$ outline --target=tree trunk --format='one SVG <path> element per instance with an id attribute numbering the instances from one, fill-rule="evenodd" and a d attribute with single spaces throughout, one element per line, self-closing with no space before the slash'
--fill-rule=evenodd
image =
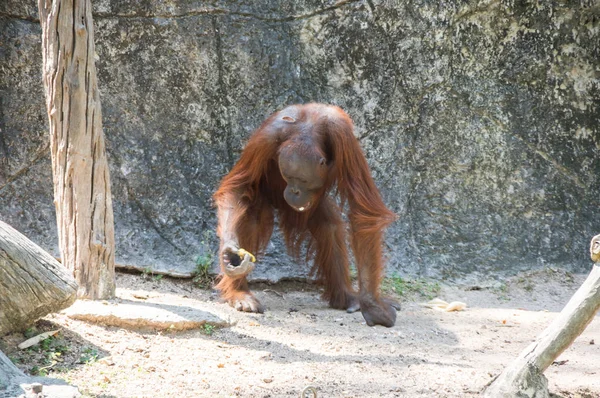
<path id="1" fill-rule="evenodd" d="M 53 257 L 10 226 L 0 221 L 0 336 L 12 331 L 24 330 L 36 320 L 50 313 L 59 311 L 70 306 L 76 299 L 77 286 L 74 279 L 66 269 Z"/>
<path id="2" fill-rule="evenodd" d="M 589 276 L 551 325 L 539 336 L 537 340 L 524 350 L 515 361 L 506 368 L 500 375 L 486 390 L 484 396 L 489 398 L 510 397 L 544 398 L 549 396 L 546 379 L 543 373 L 562 352 L 571 345 L 593 319 L 600 306 L 600 267 L 594 266 Z"/>
<path id="3" fill-rule="evenodd" d="M 39 12 L 42 29 L 43 75 L 51 139 L 51 150 L 54 181 L 54 199 L 56 208 L 60 250 L 63 264 L 72 271 L 79 285 L 78 298 L 101 299 L 114 297 L 115 290 L 114 259 L 114 227 L 109 174 L 101 121 L 101 108 L 94 59 L 94 39 L 90 0 L 39 0 Z"/>

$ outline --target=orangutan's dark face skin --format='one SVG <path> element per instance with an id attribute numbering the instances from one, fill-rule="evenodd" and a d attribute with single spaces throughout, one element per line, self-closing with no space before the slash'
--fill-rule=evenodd
<path id="1" fill-rule="evenodd" d="M 317 203 L 324 187 L 327 170 L 325 159 L 315 160 L 304 157 L 297 154 L 293 154 L 289 156 L 279 155 L 279 167 L 283 178 L 287 184 L 283 194 L 286 201 L 292 208 L 299 212 L 305 212 Z"/>

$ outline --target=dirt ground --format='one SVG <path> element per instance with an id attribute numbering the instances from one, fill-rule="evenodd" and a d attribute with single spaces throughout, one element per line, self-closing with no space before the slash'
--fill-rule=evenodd
<path id="1" fill-rule="evenodd" d="M 393 328 L 367 327 L 360 313 L 351 314 L 331 309 L 319 298 L 321 292 L 314 285 L 299 283 L 253 286 L 257 296 L 269 308 L 264 315 L 240 313 L 220 302 L 212 291 L 195 288 L 191 281 L 127 274 L 117 275 L 118 297 L 167 308 L 174 306 L 201 307 L 232 323 L 232 327 L 220 328 L 204 327 L 199 330 L 180 332 L 137 331 L 76 321 L 60 313 L 46 317 L 28 335 L 54 329 L 62 330 L 57 337 L 29 350 L 20 351 L 15 346 L 27 337 L 21 333 L 0 338 L 0 348 L 25 371 L 63 379 L 78 387 L 85 397 L 299 397 L 304 387 L 313 386 L 319 397 L 473 397 L 550 323 L 586 277 L 549 269 L 517 276 L 505 282 L 492 282 L 475 286 L 441 286 L 436 295 L 448 301 L 465 301 L 469 307 L 463 312 L 442 312 L 420 306 L 427 298 L 417 293 L 401 298 L 403 307 Z M 546 372 L 551 392 L 561 397 L 600 397 L 600 316 L 597 316 L 582 335 Z"/>

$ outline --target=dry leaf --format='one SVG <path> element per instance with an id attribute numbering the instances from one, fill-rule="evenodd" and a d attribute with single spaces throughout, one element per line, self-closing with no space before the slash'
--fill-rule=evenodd
<path id="1" fill-rule="evenodd" d="M 115 364 L 111 356 L 107 357 L 105 357 L 98 360 L 98 362 L 106 365 L 111 366 L 115 365 Z"/>

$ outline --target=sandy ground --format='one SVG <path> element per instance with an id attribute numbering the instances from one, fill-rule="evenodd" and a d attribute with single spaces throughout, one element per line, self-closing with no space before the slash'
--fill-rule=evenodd
<path id="1" fill-rule="evenodd" d="M 118 274 L 118 297 L 144 303 L 164 307 L 202 305 L 216 315 L 231 322 L 232 327 L 178 332 L 137 331 L 76 321 L 60 314 L 48 316 L 38 326 L 38 331 L 59 328 L 63 355 L 48 371 L 48 376 L 64 379 L 80 388 L 85 397 L 298 397 L 306 386 L 314 386 L 319 397 L 476 397 L 489 382 L 554 319 L 585 277 L 551 270 L 517 276 L 508 282 L 474 286 L 442 286 L 439 296 L 447 301 L 462 300 L 470 306 L 465 311 L 448 313 L 421 307 L 426 299 L 417 295 L 405 299 L 394 328 L 367 327 L 360 313 L 351 314 L 329 309 L 319 297 L 319 289 L 313 285 L 298 283 L 253 286 L 257 296 L 269 309 L 264 315 L 240 313 L 218 301 L 213 292 L 196 288 L 188 281 L 143 277 L 138 275 Z M 561 397 L 600 397 L 600 315 L 546 373 L 551 392 Z M 14 347 L 25 338 L 19 333 L 0 339 L 0 350 L 22 362 L 17 365 L 29 372 L 35 361 L 24 357 Z"/>

